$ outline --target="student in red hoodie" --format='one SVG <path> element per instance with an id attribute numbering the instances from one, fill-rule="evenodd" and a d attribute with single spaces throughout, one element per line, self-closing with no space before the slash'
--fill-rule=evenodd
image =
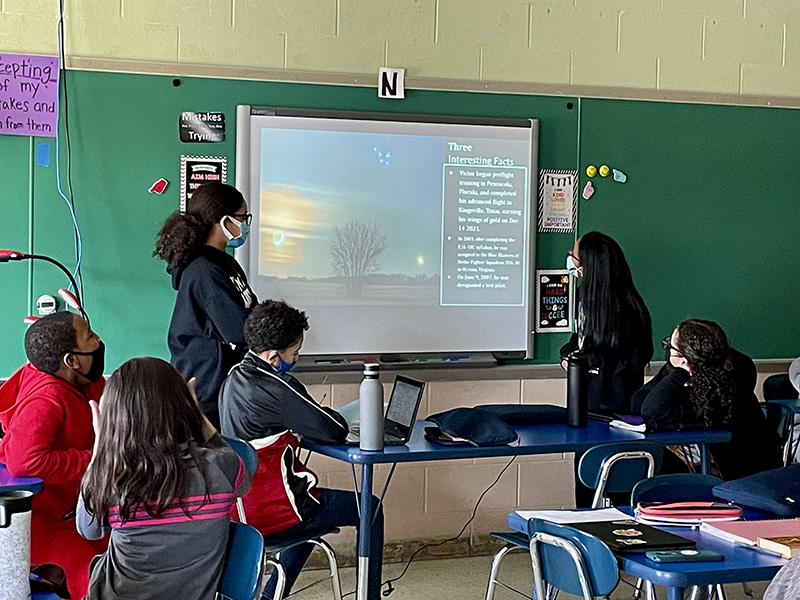
<path id="1" fill-rule="evenodd" d="M 87 541 L 78 535 L 75 523 L 75 511 L 81 479 L 91 459 L 94 437 L 89 400 L 99 400 L 103 391 L 104 345 L 82 316 L 62 311 L 40 319 L 27 330 L 25 348 L 29 363 L 20 368 L 0 389 L 0 423 L 5 434 L 0 443 L 0 458 L 13 476 L 36 476 L 44 481 L 44 490 L 33 498 L 31 534 L 31 564 L 52 563 L 62 566 L 67 576 L 68 588 L 73 599 L 82 599 L 87 592 L 90 559 L 106 550 L 107 540 Z"/>

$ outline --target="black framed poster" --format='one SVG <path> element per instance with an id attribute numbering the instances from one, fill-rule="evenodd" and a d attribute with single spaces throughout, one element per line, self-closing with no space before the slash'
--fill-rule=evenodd
<path id="1" fill-rule="evenodd" d="M 567 270 L 536 270 L 536 333 L 569 332 L 573 331 L 573 292 L 572 279 Z"/>

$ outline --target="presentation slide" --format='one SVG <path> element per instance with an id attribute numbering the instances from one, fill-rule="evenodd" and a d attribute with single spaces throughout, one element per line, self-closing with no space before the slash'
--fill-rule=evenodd
<path id="1" fill-rule="evenodd" d="M 529 231 L 531 128 L 288 117 L 271 117 L 253 129 L 251 169 L 258 177 L 258 197 L 250 251 L 250 280 L 259 298 L 282 298 L 314 315 L 312 341 L 315 351 L 352 352 L 334 344 L 319 344 L 320 316 L 328 338 L 347 334 L 360 340 L 360 351 L 387 352 L 387 335 L 394 335 L 391 351 L 419 352 L 431 350 L 431 331 L 438 331 L 442 351 L 524 349 L 529 267 L 527 253 Z M 358 321 L 358 314 L 374 323 L 355 333 L 352 327 L 336 330 L 344 310 L 349 313 L 348 322 Z M 518 328 L 488 335 L 475 334 L 477 323 Z M 409 322 L 425 323 L 433 319 L 437 325 L 416 334 L 403 331 Z M 375 328 L 374 322 L 378 317 L 390 326 Z"/>

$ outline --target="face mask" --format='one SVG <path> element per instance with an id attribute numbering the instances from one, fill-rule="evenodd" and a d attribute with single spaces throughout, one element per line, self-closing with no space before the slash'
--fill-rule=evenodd
<path id="1" fill-rule="evenodd" d="M 575 264 L 573 259 L 571 255 L 568 255 L 566 259 L 566 267 L 570 275 L 574 277 L 580 277 L 580 270 Z"/>
<path id="2" fill-rule="evenodd" d="M 247 239 L 251 227 L 246 223 L 241 223 L 235 219 L 229 216 L 223 217 L 221 222 L 222 230 L 228 240 L 227 247 L 236 248 L 242 246 Z M 235 236 L 225 227 L 224 222 L 225 218 L 229 219 L 240 228 L 240 235 Z"/>
<path id="3" fill-rule="evenodd" d="M 82 352 L 72 351 L 71 354 L 86 356 L 92 356 L 92 363 L 87 373 L 82 373 L 78 372 L 91 382 L 95 382 L 102 377 L 104 369 L 104 358 L 105 348 L 104 344 L 101 340 L 98 348 L 91 352 Z"/>
<path id="4" fill-rule="evenodd" d="M 279 362 L 279 366 L 277 368 L 271 365 L 274 371 L 278 374 L 282 374 L 288 372 L 295 366 L 296 362 L 286 363 L 278 353 Z"/>

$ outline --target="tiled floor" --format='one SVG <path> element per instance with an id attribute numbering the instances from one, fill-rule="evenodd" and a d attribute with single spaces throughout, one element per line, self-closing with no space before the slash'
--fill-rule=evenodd
<path id="1" fill-rule="evenodd" d="M 447 599 L 480 600 L 485 597 L 486 586 L 492 558 L 487 556 L 414 562 L 404 577 L 394 584 L 396 589 L 387 600 L 442 600 Z M 501 580 L 522 590 L 529 590 L 532 585 L 529 556 L 521 554 L 506 556 L 501 571 Z M 331 600 L 330 585 L 323 583 L 292 596 L 298 600 Z M 632 587 L 621 582 L 610 598 L 614 600 L 630 600 L 632 596 Z M 727 600 L 746 600 L 742 585 L 725 585 Z M 354 589 L 354 568 L 341 569 L 343 589 L 345 593 Z M 303 574 L 298 582 L 297 589 L 323 575 L 323 571 L 311 571 Z M 391 564 L 384 567 L 384 578 L 394 577 L 402 571 L 403 564 Z M 755 599 L 760 600 L 767 586 L 766 582 L 752 583 Z M 509 600 L 520 597 L 503 589 L 498 589 L 495 600 Z M 558 600 L 575 600 L 573 596 L 561 594 Z M 658 598 L 664 600 L 666 596 L 665 590 L 658 590 Z M 629 582 L 631 577 L 624 576 Z"/>

